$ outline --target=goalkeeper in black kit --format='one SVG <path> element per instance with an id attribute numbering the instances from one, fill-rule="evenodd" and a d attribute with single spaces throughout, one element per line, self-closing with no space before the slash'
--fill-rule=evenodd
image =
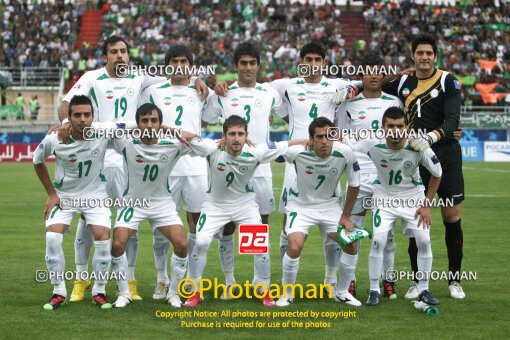
<path id="1" fill-rule="evenodd" d="M 385 85 L 383 91 L 392 95 L 398 96 L 404 104 L 411 130 L 426 132 L 410 142 L 411 146 L 419 152 L 431 147 L 439 159 L 442 167 L 443 176 L 438 190 L 438 194 L 442 203 L 441 212 L 446 231 L 445 235 L 449 264 L 449 273 L 448 280 L 451 298 L 460 299 L 466 298 L 460 283 L 462 258 L 463 258 L 463 234 L 461 226 L 461 203 L 464 199 L 464 183 L 462 169 L 462 157 L 461 148 L 453 133 L 459 127 L 461 100 L 461 86 L 455 76 L 443 70 L 435 68 L 437 56 L 437 47 L 435 39 L 428 35 L 420 35 L 412 43 L 412 57 L 416 70 L 414 75 L 404 75 Z M 411 238 L 409 242 L 409 254 L 414 274 L 418 271 L 417 258 L 417 249 L 415 239 Z M 416 275 L 405 297 L 409 299 L 416 299 L 418 295 Z M 420 174 L 426 188 L 431 175 L 424 167 L 420 166 Z"/>

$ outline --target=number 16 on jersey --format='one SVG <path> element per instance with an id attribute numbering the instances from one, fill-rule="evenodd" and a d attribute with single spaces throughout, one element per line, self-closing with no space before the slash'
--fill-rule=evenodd
<path id="1" fill-rule="evenodd" d="M 269 250 L 269 226 L 266 224 L 245 224 L 239 226 L 239 254 L 268 254 Z"/>

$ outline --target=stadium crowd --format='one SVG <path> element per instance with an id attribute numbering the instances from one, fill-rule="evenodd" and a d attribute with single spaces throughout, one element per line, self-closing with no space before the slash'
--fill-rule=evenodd
<path id="1" fill-rule="evenodd" d="M 218 74 L 229 71 L 235 47 L 242 41 L 253 40 L 261 47 L 261 68 L 259 76 L 262 81 L 280 78 L 295 74 L 299 48 L 311 40 L 320 41 L 328 47 L 329 60 L 336 65 L 357 63 L 363 55 L 374 52 L 380 53 L 388 64 L 406 68 L 413 64 L 409 54 L 409 41 L 419 33 L 433 33 L 438 39 L 439 65 L 460 77 L 475 76 L 476 82 L 485 83 L 500 82 L 496 92 L 510 92 L 510 72 L 508 68 L 510 51 L 510 6 L 502 1 L 501 7 L 472 5 L 451 7 L 413 4 L 410 0 L 401 1 L 400 6 L 392 2 L 367 2 L 364 11 L 369 41 L 355 41 L 347 47 L 340 24 L 340 7 L 329 4 L 318 6 L 282 0 L 273 0 L 264 6 L 261 1 L 230 1 L 225 5 L 216 0 L 167 1 L 155 0 L 144 0 L 134 3 L 122 0 L 99 1 L 97 6 L 103 10 L 102 33 L 97 46 L 107 37 L 114 34 L 126 36 L 131 46 L 132 62 L 147 65 L 162 62 L 164 54 L 171 45 L 182 42 L 192 49 L 198 65 L 216 64 Z M 0 46 L 0 67 L 65 67 L 69 70 L 68 77 L 78 76 L 87 70 L 103 67 L 101 51 L 89 42 L 79 50 L 76 45 L 82 13 L 92 5 L 82 6 L 62 1 L 41 5 L 14 0 L 0 5 Z M 497 60 L 488 67 L 479 65 L 478 60 Z M 464 94 L 466 99 L 477 90 L 471 87 Z"/>

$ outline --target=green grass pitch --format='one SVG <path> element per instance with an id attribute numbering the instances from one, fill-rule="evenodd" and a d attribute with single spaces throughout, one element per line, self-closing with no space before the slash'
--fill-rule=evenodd
<path id="1" fill-rule="evenodd" d="M 42 211 L 46 196 L 43 188 L 36 177 L 31 164 L 0 164 L 0 201 L 1 259 L 0 338 L 44 338 L 48 337 L 71 338 L 91 337 L 118 338 L 148 338 L 180 336 L 190 337 L 237 338 L 347 337 L 364 338 L 386 337 L 405 338 L 508 338 L 508 320 L 509 304 L 508 283 L 510 251 L 508 245 L 508 222 L 510 163 L 464 163 L 466 198 L 462 208 L 464 236 L 464 254 L 463 271 L 476 271 L 476 280 L 462 282 L 467 298 L 461 302 L 450 299 L 446 281 L 431 282 L 431 292 L 441 300 L 439 317 L 432 318 L 416 310 L 403 296 L 408 287 L 408 282 L 397 282 L 398 300 L 381 299 L 379 307 L 371 308 L 364 305 L 356 310 L 329 300 L 299 300 L 289 307 L 289 311 L 356 311 L 356 318 L 329 320 L 321 318 L 317 321 L 330 322 L 330 328 L 313 329 L 291 328 L 227 329 L 223 328 L 207 329 L 182 328 L 179 319 L 163 319 L 155 317 L 156 311 L 173 311 L 164 301 L 152 301 L 153 283 L 156 277 L 152 252 L 152 241 L 149 225 L 145 221 L 140 230 L 140 244 L 136 274 L 140 293 L 144 299 L 121 310 L 103 311 L 92 305 L 89 290 L 84 301 L 70 304 L 56 311 L 48 312 L 41 309 L 51 293 L 51 284 L 35 282 L 35 270 L 44 269 L 45 240 Z M 321 283 L 324 275 L 324 257 L 319 233 L 315 228 L 311 233 L 302 254 L 298 283 Z M 433 209 L 432 245 L 434 257 L 433 270 L 445 270 L 447 266 L 444 232 L 439 209 Z M 245 299 L 223 302 L 206 295 L 206 301 L 196 310 L 205 311 L 268 311 L 257 301 Z M 274 212 L 270 218 L 271 233 L 272 283 L 278 283 L 282 279 L 278 245 L 282 216 Z M 362 302 L 366 302 L 368 286 L 368 257 L 369 243 L 365 240 L 361 251 L 357 273 L 358 283 L 358 296 Z M 253 261 L 251 256 L 235 255 L 235 270 L 237 282 L 251 280 L 253 273 Z M 217 242 L 211 248 L 204 278 L 223 278 L 217 254 Z M 398 233 L 395 269 L 409 270 L 406 239 Z M 74 257 L 73 244 L 76 226 L 73 222 L 70 234 L 64 238 L 64 249 L 66 256 L 66 269 L 74 271 Z M 273 164 L 275 197 L 279 195 L 283 178 L 282 164 Z M 114 302 L 116 289 L 115 283 L 111 281 L 106 288 Z M 238 319 L 216 318 L 202 321 L 252 321 L 252 318 Z M 260 318 L 262 322 L 285 322 L 288 318 L 274 319 Z M 72 288 L 72 282 L 67 282 L 68 294 Z M 192 322 L 199 318 L 187 318 Z M 300 319 L 305 322 L 311 319 Z"/>

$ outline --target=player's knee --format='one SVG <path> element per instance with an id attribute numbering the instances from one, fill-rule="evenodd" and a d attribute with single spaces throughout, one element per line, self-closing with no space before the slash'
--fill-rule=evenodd
<path id="1" fill-rule="evenodd" d="M 351 255 L 356 255 L 357 253 L 357 244 L 358 243 L 354 242 L 350 244 L 344 247 L 343 246 L 343 251 L 348 254 Z"/>
<path id="2" fill-rule="evenodd" d="M 125 244 L 122 240 L 116 239 L 114 239 L 112 243 L 112 248 L 111 253 L 113 257 L 118 257 L 122 255 L 125 251 Z"/>
<path id="3" fill-rule="evenodd" d="M 173 246 L 175 255 L 179 256 L 179 257 L 183 258 L 187 256 L 187 243 L 185 239 L 181 240 L 177 241 L 179 242 L 174 242 Z"/>
<path id="4" fill-rule="evenodd" d="M 303 247 L 303 245 L 297 242 L 289 242 L 287 251 L 287 255 L 292 258 L 296 258 L 300 256 L 301 251 Z"/>
<path id="5" fill-rule="evenodd" d="M 197 236 L 196 242 L 195 240 L 194 252 L 202 253 L 203 252 L 207 252 L 207 250 L 209 247 L 213 239 L 201 237 L 199 239 Z"/>
<path id="6" fill-rule="evenodd" d="M 458 204 L 451 207 L 445 207 L 441 209 L 442 217 L 444 222 L 449 223 L 454 223 L 458 221 L 461 217 L 460 208 L 460 204 Z"/>

